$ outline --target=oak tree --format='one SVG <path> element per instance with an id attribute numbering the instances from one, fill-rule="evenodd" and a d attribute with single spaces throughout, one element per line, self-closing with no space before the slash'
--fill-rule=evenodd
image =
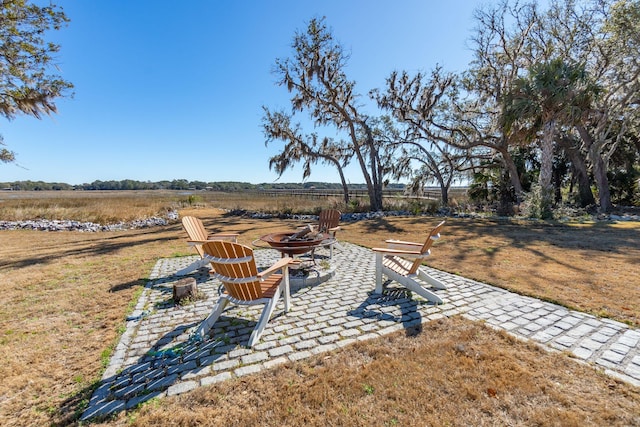
<path id="1" fill-rule="evenodd" d="M 320 158 L 320 153 L 329 154 L 345 163 L 353 157 L 360 167 L 367 187 L 371 210 L 382 210 L 382 193 L 385 177 L 389 172 L 389 168 L 385 161 L 385 145 L 375 137 L 374 118 L 362 112 L 359 95 L 355 89 L 355 81 L 349 80 L 345 72 L 348 56 L 341 44 L 336 41 L 323 19 L 311 19 L 305 31 L 296 32 L 293 42 L 293 55 L 289 58 L 277 59 L 274 72 L 278 78 L 277 83 L 287 88 L 291 95 L 290 99 L 292 114 L 288 116 L 275 114 L 266 107 L 263 121 L 267 142 L 278 139 L 285 140 L 285 152 L 299 152 L 301 157 Z M 333 128 L 345 138 L 334 140 L 316 139 L 315 147 L 306 139 L 297 138 L 301 133 L 294 128 L 290 128 L 290 132 L 272 132 L 272 129 L 281 129 L 283 123 L 278 124 L 274 121 L 306 111 L 315 128 Z M 310 151 L 306 148 L 315 148 L 328 151 Z M 297 126 L 288 119 L 288 126 Z M 328 144 L 317 144 L 323 140 Z M 280 165 L 286 166 L 281 160 Z"/>

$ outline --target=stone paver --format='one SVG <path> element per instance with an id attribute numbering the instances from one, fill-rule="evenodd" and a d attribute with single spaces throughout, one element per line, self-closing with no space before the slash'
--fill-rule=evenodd
<path id="1" fill-rule="evenodd" d="M 279 303 L 259 342 L 252 349 L 245 346 L 263 307 L 230 307 L 213 327 L 211 339 L 203 342 L 191 338 L 191 333 L 208 314 L 218 298 L 219 281 L 210 278 L 205 269 L 190 274 L 207 298 L 194 304 L 175 306 L 171 301 L 173 283 L 181 278 L 173 274 L 194 261 L 193 257 L 161 259 L 154 266 L 148 283 L 127 321 L 126 328 L 82 419 L 105 415 L 131 408 L 152 398 L 180 394 L 199 387 L 272 368 L 290 361 L 295 361 L 444 317 L 462 315 L 519 337 L 535 341 L 550 349 L 565 351 L 571 356 L 599 367 L 609 374 L 636 386 L 640 386 L 640 332 L 619 322 L 602 319 L 461 277 L 428 268 L 429 272 L 447 285 L 449 289 L 436 291 L 445 302 L 438 307 L 401 289 L 382 295 L 372 294 L 375 284 L 374 254 L 366 248 L 343 242 L 330 261 L 332 273 L 326 281 L 310 285 L 301 281 L 291 287 L 291 310 L 285 315 L 283 301 Z M 255 250 L 256 261 L 260 267 L 268 267 L 280 257 L 276 250 Z M 328 258 L 328 251 L 318 250 L 315 254 Z"/>

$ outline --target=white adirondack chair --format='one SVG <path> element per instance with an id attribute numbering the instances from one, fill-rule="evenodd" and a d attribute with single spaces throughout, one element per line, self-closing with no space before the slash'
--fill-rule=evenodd
<path id="1" fill-rule="evenodd" d="M 417 243 L 395 240 L 386 240 L 387 248 L 372 248 L 376 256 L 376 293 L 383 293 L 382 274 L 386 275 L 390 279 L 402 284 L 403 286 L 428 300 L 438 304 L 444 302 L 438 295 L 422 286 L 416 279 L 420 279 L 436 289 L 446 289 L 446 285 L 430 275 L 420 267 L 422 263 L 430 254 L 430 249 L 434 240 L 440 237 L 440 231 L 446 222 L 442 222 L 432 229 L 424 243 Z"/>

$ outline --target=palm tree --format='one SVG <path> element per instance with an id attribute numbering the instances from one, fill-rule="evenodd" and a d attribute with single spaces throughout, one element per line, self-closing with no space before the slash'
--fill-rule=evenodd
<path id="1" fill-rule="evenodd" d="M 566 63 L 561 58 L 531 66 L 527 76 L 516 80 L 510 92 L 505 96 L 503 108 L 502 123 L 505 133 L 521 135 L 527 143 L 535 139 L 539 140 L 541 151 L 541 164 L 539 178 L 539 185 L 541 192 L 541 210 L 543 217 L 549 217 L 553 200 L 552 173 L 554 150 L 554 142 L 559 126 L 571 127 L 578 122 L 590 107 L 594 96 L 599 92 L 597 87 L 589 81 L 584 65 Z"/>

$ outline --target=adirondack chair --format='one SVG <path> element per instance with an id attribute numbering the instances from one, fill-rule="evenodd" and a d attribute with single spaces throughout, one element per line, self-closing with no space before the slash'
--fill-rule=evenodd
<path id="1" fill-rule="evenodd" d="M 339 223 L 341 216 L 341 212 L 335 209 L 328 209 L 322 210 L 319 214 L 318 231 L 328 233 L 335 237 L 336 232 L 340 230 Z"/>
<path id="2" fill-rule="evenodd" d="M 213 276 L 221 280 L 225 289 L 209 316 L 203 321 L 195 332 L 204 340 L 209 332 L 228 304 L 249 305 L 264 304 L 265 306 L 258 322 L 249 339 L 248 346 L 252 347 L 259 339 L 272 314 L 281 294 L 284 296 L 285 313 L 290 309 L 290 296 L 288 268 L 290 264 L 298 262 L 289 257 L 282 258 L 266 270 L 258 273 L 252 248 L 237 243 L 226 241 L 214 241 L 203 244 L 202 248 L 213 267 L 214 271 Z M 281 273 L 275 273 L 281 269 Z"/>
<path id="3" fill-rule="evenodd" d="M 318 228 L 318 232 L 328 233 L 334 239 L 331 244 L 328 245 L 330 250 L 330 256 L 332 259 L 333 251 L 333 246 L 337 244 L 336 237 L 336 232 L 340 230 L 339 223 L 341 216 L 341 212 L 335 209 L 327 209 L 323 210 L 319 213 Z"/>
<path id="4" fill-rule="evenodd" d="M 199 218 L 191 216 L 184 216 L 182 219 L 182 225 L 188 236 L 188 244 L 196 249 L 201 258 L 183 269 L 179 270 L 175 275 L 184 275 L 209 265 L 209 261 L 206 257 L 202 247 L 203 244 L 209 241 L 218 240 L 226 240 L 236 242 L 238 234 L 236 233 L 223 233 L 209 234 L 206 230 L 202 222 Z"/>
<path id="5" fill-rule="evenodd" d="M 440 237 L 440 231 L 446 222 L 442 221 L 434 228 L 430 232 L 424 243 L 417 243 L 394 240 L 386 240 L 387 248 L 372 248 L 376 255 L 376 284 L 375 293 L 383 293 L 382 273 L 389 278 L 401 284 L 410 290 L 432 302 L 439 304 L 443 302 L 438 295 L 422 286 L 416 279 L 417 277 L 437 289 L 447 289 L 444 284 L 431 276 L 420 267 L 422 263 L 430 254 L 430 249 L 434 240 Z"/>

